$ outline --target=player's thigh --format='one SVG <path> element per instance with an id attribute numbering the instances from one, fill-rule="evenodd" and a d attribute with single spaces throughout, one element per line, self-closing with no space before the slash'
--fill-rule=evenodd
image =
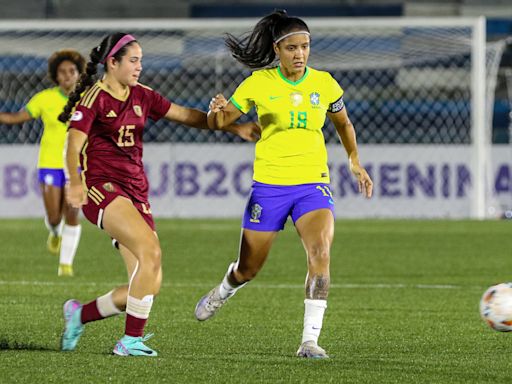
<path id="1" fill-rule="evenodd" d="M 238 268 L 245 270 L 259 271 L 267 258 L 274 240 L 276 237 L 278 232 L 274 231 L 256 231 L 243 228 L 241 237 L 239 258 L 238 263 Z"/>
<path id="2" fill-rule="evenodd" d="M 124 246 L 139 260 L 142 255 L 146 252 L 160 250 L 159 242 L 152 229 L 143 218 L 138 210 L 128 198 L 122 196 L 118 196 L 105 207 L 102 219 L 102 227 L 111 237 L 115 239 Z"/>
<path id="3" fill-rule="evenodd" d="M 324 208 L 308 212 L 298 218 L 295 224 L 297 231 L 301 239 L 308 254 L 313 250 L 318 249 L 329 250 L 333 240 L 334 232 L 334 217 L 332 212 L 329 208 Z"/>

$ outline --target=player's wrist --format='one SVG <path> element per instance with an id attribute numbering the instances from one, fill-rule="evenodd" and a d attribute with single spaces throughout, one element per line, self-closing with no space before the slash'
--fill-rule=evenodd
<path id="1" fill-rule="evenodd" d="M 356 166 L 360 166 L 359 158 L 358 155 L 357 151 L 354 151 L 350 153 L 349 156 L 348 155 L 350 165 L 354 167 Z"/>

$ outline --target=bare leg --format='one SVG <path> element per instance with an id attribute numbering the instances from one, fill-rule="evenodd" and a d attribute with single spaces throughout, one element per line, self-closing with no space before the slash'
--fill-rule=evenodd
<path id="1" fill-rule="evenodd" d="M 158 293 L 161 283 L 162 275 L 160 261 L 160 247 L 158 238 L 133 205 L 131 201 L 123 197 L 119 196 L 106 207 L 103 217 L 103 227 L 108 234 L 119 242 L 120 248 L 130 281 L 129 285 L 123 285 L 83 306 L 75 300 L 70 300 L 64 304 L 64 314 L 66 321 L 66 325 L 62 340 L 62 350 L 74 350 L 83 330 L 83 324 L 117 314 L 126 309 L 126 317 L 125 336 L 118 341 L 113 352 L 118 355 L 126 356 L 131 355 L 157 356 L 157 352 L 143 344 L 142 334 L 152 306 L 154 296 Z"/>
<path id="2" fill-rule="evenodd" d="M 127 271 L 128 277 L 129 282 L 137 267 L 138 262 L 136 257 L 126 247 L 119 243 L 119 250 L 123 258 Z M 116 288 L 112 291 L 112 298 L 115 305 L 119 310 L 124 311 L 126 308 L 126 303 L 127 301 L 129 284 L 125 284 Z M 162 276 L 161 272 L 158 278 L 161 282 Z"/>
<path id="3" fill-rule="evenodd" d="M 51 226 L 56 227 L 60 224 L 62 217 L 63 195 L 63 189 L 52 185 L 48 185 L 41 183 L 40 186 L 42 194 L 45 209 L 48 222 Z"/>
<path id="4" fill-rule="evenodd" d="M 252 280 L 261 269 L 267 258 L 273 242 L 277 235 L 277 232 L 263 232 L 244 229 L 242 231 L 240 244 L 239 257 L 235 267 L 230 277 L 230 282 L 238 285 Z"/>
<path id="5" fill-rule="evenodd" d="M 155 295 L 159 293 L 161 279 L 158 278 L 161 276 L 161 253 L 159 241 L 152 230 L 147 224 L 133 205 L 128 199 L 122 197 L 118 197 L 106 207 L 103 219 L 103 226 L 106 232 L 113 238 L 114 238 L 136 258 L 138 262 L 138 267 L 131 281 L 130 288 L 130 295 L 139 299 L 147 295 Z"/>
<path id="6" fill-rule="evenodd" d="M 328 295 L 330 280 L 329 270 L 330 256 L 330 248 L 333 240 L 334 230 L 334 220 L 331 212 L 327 209 L 320 209 L 308 213 L 299 218 L 296 223 L 296 227 L 302 241 L 307 254 L 308 272 L 305 286 L 306 290 L 305 294 L 307 299 L 314 299 L 326 300 Z"/>
<path id="7" fill-rule="evenodd" d="M 250 280 L 252 280 L 261 269 L 266 260 L 272 244 L 278 232 L 262 232 L 244 229 L 242 229 L 239 257 L 236 263 L 231 264 L 222 282 L 199 300 L 196 306 L 195 313 L 196 318 L 201 321 L 211 318 L 226 301 L 229 298 L 235 294 L 237 290 Z"/>
<path id="8" fill-rule="evenodd" d="M 62 237 L 60 251 L 58 275 L 61 276 L 73 276 L 73 264 L 81 235 L 81 226 L 79 220 L 79 209 L 72 207 L 66 203 L 64 196 L 62 196 L 62 210 L 64 218 L 64 223 L 62 231 Z M 61 189 L 63 195 L 64 191 L 65 190 Z"/>
<path id="9" fill-rule="evenodd" d="M 61 224 L 62 214 L 63 190 L 61 188 L 41 183 L 40 186 L 42 194 L 44 206 L 46 211 L 45 224 L 49 232 L 47 243 L 47 247 L 50 252 L 58 255 L 60 247 Z"/>
<path id="10" fill-rule="evenodd" d="M 305 286 L 305 309 L 303 334 L 301 346 L 297 352 L 297 356 L 312 358 L 326 358 L 328 357 L 324 350 L 317 345 L 319 335 L 322 327 L 324 311 L 327 305 L 327 300 L 330 282 L 329 266 L 330 260 L 330 248 L 332 243 L 334 231 L 334 219 L 330 210 L 326 209 L 311 211 L 299 218 L 295 224 L 302 241 L 307 254 L 308 270 Z"/>

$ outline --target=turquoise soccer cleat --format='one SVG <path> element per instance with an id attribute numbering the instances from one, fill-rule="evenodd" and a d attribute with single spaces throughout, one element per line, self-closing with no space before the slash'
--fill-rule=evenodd
<path id="1" fill-rule="evenodd" d="M 121 356 L 145 356 L 154 357 L 159 354 L 154 350 L 145 345 L 144 342 L 153 336 L 153 334 L 149 334 L 143 337 L 134 337 L 126 335 L 121 338 L 117 343 L 113 351 L 113 354 Z"/>
<path id="2" fill-rule="evenodd" d="M 81 303 L 76 300 L 69 300 L 64 303 L 63 310 L 65 324 L 65 328 L 62 336 L 61 343 L 61 351 L 71 351 L 75 349 L 78 342 L 83 331 L 84 326 L 81 322 L 81 313 L 82 307 Z"/>

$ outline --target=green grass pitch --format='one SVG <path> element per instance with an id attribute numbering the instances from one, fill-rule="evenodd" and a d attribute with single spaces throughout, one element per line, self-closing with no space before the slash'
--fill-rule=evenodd
<path id="1" fill-rule="evenodd" d="M 124 316 L 88 324 L 76 351 L 63 353 L 58 350 L 63 323 L 61 311 L 63 301 L 69 298 L 87 301 L 126 281 L 126 274 L 120 257 L 112 247 L 106 234 L 84 222 L 82 240 L 76 257 L 74 278 L 57 278 L 57 257 L 47 253 L 45 248 L 46 234 L 42 220 L 2 220 L 0 224 L 0 382 L 176 383 L 504 383 L 510 380 L 512 361 L 512 334 L 493 332 L 479 318 L 478 307 L 480 296 L 492 284 L 512 280 L 512 222 L 362 220 L 337 222 L 331 262 L 331 288 L 320 343 L 332 357 L 327 361 L 310 361 L 293 356 L 301 340 L 306 257 L 292 225 L 279 235 L 264 268 L 253 282 L 237 293 L 213 319 L 201 324 L 194 319 L 193 310 L 199 297 L 220 281 L 230 261 L 236 258 L 239 236 L 239 220 L 158 220 L 157 225 L 163 251 L 164 280 L 160 295 L 156 300 L 146 331 L 156 333 L 148 343 L 160 353 L 158 358 L 123 358 L 110 355 L 115 342 L 123 334 Z"/>

